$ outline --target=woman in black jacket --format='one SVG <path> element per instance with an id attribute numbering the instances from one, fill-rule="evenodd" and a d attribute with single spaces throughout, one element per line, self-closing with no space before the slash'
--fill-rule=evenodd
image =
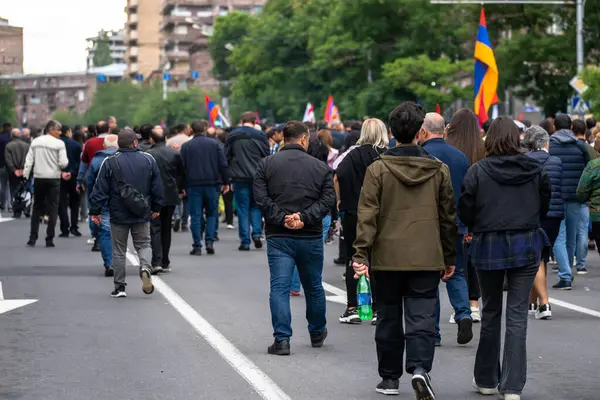
<path id="1" fill-rule="evenodd" d="M 526 130 L 523 143 L 529 151 L 529 157 L 536 159 L 542 166 L 550 179 L 552 190 L 549 210 L 545 218 L 542 218 L 541 225 L 549 239 L 551 246 L 553 246 L 559 233 L 561 222 L 564 217 L 564 204 L 562 196 L 562 161 L 557 157 L 549 155 L 549 135 L 541 126 L 532 126 Z M 547 264 L 550 258 L 551 247 L 545 247 L 542 253 L 542 261 L 539 268 L 530 297 L 529 313 L 535 316 L 536 319 L 546 319 L 551 318 L 552 314 L 548 298 L 547 283 Z"/>
<path id="2" fill-rule="evenodd" d="M 473 238 L 469 252 L 469 260 L 477 269 L 483 304 L 481 334 L 475 362 L 473 386 L 482 394 L 494 394 L 500 392 L 506 400 L 519 400 L 526 380 L 527 359 L 526 354 L 526 338 L 529 295 L 540 264 L 542 248 L 548 243 L 545 233 L 540 227 L 540 220 L 547 214 L 551 193 L 550 181 L 539 162 L 523 154 L 520 148 L 520 132 L 510 117 L 500 117 L 492 123 L 485 141 L 486 158 L 471 167 L 465 177 L 459 204 L 460 219 L 473 231 Z M 508 284 L 506 330 L 503 361 L 500 372 L 500 356 L 503 297 L 503 282 L 506 275 Z"/>
<path id="3" fill-rule="evenodd" d="M 334 183 L 338 200 L 338 209 L 342 217 L 342 226 L 345 242 L 347 259 L 345 276 L 347 296 L 347 308 L 339 319 L 340 323 L 357 324 L 362 323 L 357 313 L 357 308 L 356 282 L 352 265 L 352 257 L 354 253 L 353 243 L 356 238 L 357 212 L 358 202 L 366 171 L 370 164 L 375 160 L 386 150 L 389 143 L 388 132 L 384 123 L 377 119 L 369 119 L 364 122 L 361 131 L 361 135 L 357 143 L 358 147 L 351 150 L 337 167 L 334 178 Z M 375 294 L 376 288 L 372 286 L 373 296 L 373 308 L 375 311 Z M 372 324 L 376 322 L 376 313 L 374 313 Z"/>

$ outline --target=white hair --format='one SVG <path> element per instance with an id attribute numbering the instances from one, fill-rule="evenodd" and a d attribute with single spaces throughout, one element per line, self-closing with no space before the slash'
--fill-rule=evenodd
<path id="1" fill-rule="evenodd" d="M 386 126 L 384 122 L 376 118 L 372 118 L 368 119 L 363 123 L 359 140 L 357 141 L 357 145 L 360 146 L 365 144 L 369 144 L 377 148 L 381 148 L 389 146 L 389 139 L 388 132 Z"/>
<path id="2" fill-rule="evenodd" d="M 118 143 L 118 136 L 113 134 L 110 134 L 105 137 L 104 138 L 104 145 L 105 149 L 117 149 L 119 148 Z"/>
<path id="3" fill-rule="evenodd" d="M 422 127 L 426 131 L 434 135 L 443 135 L 445 127 L 445 120 L 441 115 L 437 113 L 432 112 L 426 114 Z"/>

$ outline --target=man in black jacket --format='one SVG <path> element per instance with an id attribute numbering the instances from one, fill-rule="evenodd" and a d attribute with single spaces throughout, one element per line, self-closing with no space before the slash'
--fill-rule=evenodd
<path id="1" fill-rule="evenodd" d="M 128 238 L 130 231 L 139 259 L 139 272 L 142 282 L 142 291 L 146 294 L 151 294 L 154 290 L 151 278 L 151 250 L 150 220 L 158 218 L 163 204 L 164 191 L 157 163 L 151 155 L 140 151 L 137 147 L 137 134 L 132 130 L 127 128 L 120 131 L 118 135 L 119 151 L 113 156 L 106 158 L 102 164 L 90 198 L 90 214 L 96 226 L 102 223 L 101 213 L 104 206 L 108 203 L 113 251 L 114 284 L 116 289 L 110 295 L 115 298 L 126 297 L 125 287 L 126 270 L 125 268 Z M 146 204 L 142 205 L 137 195 L 143 196 Z"/>
<path id="2" fill-rule="evenodd" d="M 152 146 L 147 152 L 155 158 L 159 169 L 164 189 L 164 203 L 160 213 L 160 217 L 151 221 L 152 263 L 153 273 L 163 272 L 167 272 L 171 271 L 169 255 L 171 244 L 171 228 L 174 210 L 179 201 L 179 197 L 183 195 L 183 184 L 185 173 L 180 155 L 178 151 L 166 146 L 166 139 L 162 131 L 153 130 L 150 136 L 150 141 Z"/>
<path id="3" fill-rule="evenodd" d="M 65 145 L 69 162 L 68 166 L 63 172 L 67 173 L 61 181 L 59 205 L 59 213 L 61 234 L 58 236 L 64 238 L 69 237 L 69 233 L 79 238 L 81 234 L 78 229 L 80 196 L 77 190 L 77 182 L 76 177 L 79 170 L 79 166 L 81 158 L 82 150 L 81 144 L 72 139 L 72 129 L 68 126 L 63 124 L 61 138 Z"/>
<path id="4" fill-rule="evenodd" d="M 23 180 L 23 175 L 26 156 L 29 150 L 30 145 L 23 137 L 23 132 L 18 130 L 13 130 L 11 133 L 11 142 L 6 145 L 5 154 L 6 169 L 8 176 L 10 192 L 13 197 L 17 191 L 19 186 Z M 13 218 L 20 218 L 21 211 L 13 210 Z M 29 217 L 30 213 L 30 208 L 24 210 L 26 217 Z"/>
<path id="5" fill-rule="evenodd" d="M 256 121 L 256 114 L 252 112 L 245 112 L 241 118 L 241 126 L 230 133 L 225 144 L 225 152 L 229 166 L 229 170 L 234 192 L 234 196 L 237 206 L 239 235 L 241 242 L 239 251 L 248 251 L 251 237 L 256 248 L 261 248 L 262 218 L 260 211 L 256 206 L 252 192 L 252 184 L 259 161 L 270 155 L 270 150 L 267 137 L 264 133 L 254 128 Z"/>
<path id="6" fill-rule="evenodd" d="M 292 335 L 289 294 L 294 267 L 297 266 L 306 297 L 308 326 L 312 347 L 321 347 L 327 335 L 326 322 L 326 302 L 322 284 L 323 254 L 322 220 L 329 213 L 335 202 L 335 195 L 331 171 L 326 164 L 307 154 L 309 139 L 309 131 L 306 125 L 295 120 L 287 123 L 283 130 L 285 145 L 278 153 L 260 161 L 254 182 L 254 196 L 265 217 L 266 224 L 267 250 L 271 279 L 270 304 L 275 341 L 268 349 L 269 354 L 290 355 L 290 345 L 289 340 Z"/>
<path id="7" fill-rule="evenodd" d="M 206 227 L 205 238 L 206 250 L 208 254 L 215 254 L 214 245 L 218 219 L 218 206 L 219 194 L 223 185 L 223 193 L 227 193 L 229 189 L 229 180 L 228 165 L 221 144 L 216 140 L 207 137 L 206 133 L 209 125 L 207 121 L 200 120 L 192 122 L 192 129 L 195 137 L 182 145 L 180 152 L 182 161 L 185 168 L 186 176 L 185 186 L 187 191 L 191 220 L 191 230 L 194 244 L 190 255 L 201 255 L 202 221 L 203 211 L 206 210 Z"/>

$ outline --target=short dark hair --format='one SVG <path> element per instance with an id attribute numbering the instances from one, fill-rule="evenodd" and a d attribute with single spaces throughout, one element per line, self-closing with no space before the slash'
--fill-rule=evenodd
<path id="1" fill-rule="evenodd" d="M 425 117 L 425 112 L 422 106 L 410 101 L 400 103 L 390 114 L 389 117 L 389 125 L 393 135 L 399 143 L 406 144 L 413 142 L 414 139 L 421 128 Z"/>
<path id="2" fill-rule="evenodd" d="M 305 122 L 305 126 L 306 124 L 307 126 L 308 127 L 310 131 L 312 131 L 316 130 L 316 124 L 312 122 Z"/>
<path id="3" fill-rule="evenodd" d="M 590 130 L 596 127 L 597 123 L 596 119 L 592 117 L 585 120 L 587 128 L 588 129 Z"/>
<path id="4" fill-rule="evenodd" d="M 307 126 L 303 122 L 297 121 L 290 121 L 285 124 L 283 131 L 284 139 L 286 143 L 290 142 L 294 142 L 310 134 Z"/>
<path id="5" fill-rule="evenodd" d="M 575 135 L 585 135 L 587 128 L 585 121 L 578 119 L 573 121 L 572 122 L 572 130 Z"/>
<path id="6" fill-rule="evenodd" d="M 118 135 L 121 130 L 121 128 L 117 127 L 113 127 L 115 128 L 111 128 L 109 133 L 114 135 Z"/>
<path id="7" fill-rule="evenodd" d="M 105 123 L 100 124 L 100 123 L 96 125 L 96 133 L 97 135 L 104 134 L 109 132 L 109 126 Z"/>
<path id="8" fill-rule="evenodd" d="M 356 131 L 360 131 L 362 128 L 362 123 L 361 121 L 355 120 L 356 121 L 352 121 L 350 125 L 350 129 Z"/>
<path id="9" fill-rule="evenodd" d="M 555 117 L 554 123 L 556 130 L 566 129 L 570 130 L 572 127 L 572 121 L 570 117 L 566 114 L 561 114 Z"/>
<path id="10" fill-rule="evenodd" d="M 156 130 L 152 130 L 150 134 L 150 138 L 156 143 L 161 143 L 165 141 L 166 140 L 165 137 L 164 133 L 158 133 L 160 132 Z"/>
<path id="11" fill-rule="evenodd" d="M 540 122 L 539 126 L 546 130 L 547 131 L 549 135 L 551 135 L 556 132 L 555 131 L 554 120 L 551 118 L 546 118 Z"/>
<path id="12" fill-rule="evenodd" d="M 520 146 L 520 131 L 512 118 L 508 116 L 501 116 L 493 121 L 486 137 L 485 144 L 486 156 L 501 156 L 522 154 L 522 150 Z"/>
<path id="13" fill-rule="evenodd" d="M 321 120 L 317 122 L 317 130 L 326 129 L 328 129 L 328 125 L 329 125 L 327 121 L 325 120 Z"/>
<path id="14" fill-rule="evenodd" d="M 3 129 L 4 131 L 9 130 L 12 128 L 12 124 L 9 122 L 4 122 L 3 125 Z"/>
<path id="15" fill-rule="evenodd" d="M 256 124 L 257 118 L 256 113 L 251 111 L 247 111 L 242 114 L 240 119 L 242 124 L 247 123 L 249 123 Z"/>
<path id="16" fill-rule="evenodd" d="M 523 120 L 522 122 L 525 127 L 528 128 L 532 126 L 532 122 L 529 120 Z"/>
<path id="17" fill-rule="evenodd" d="M 140 126 L 139 133 L 140 134 L 142 139 L 148 140 L 152 131 L 153 127 L 153 125 L 148 124 L 144 124 Z"/>
<path id="18" fill-rule="evenodd" d="M 65 136 L 67 133 L 71 128 L 67 125 L 62 125 L 61 130 L 61 136 Z"/>
<path id="19" fill-rule="evenodd" d="M 208 121 L 206 120 L 196 120 L 192 122 L 191 126 L 192 132 L 193 130 L 194 135 L 197 135 L 206 133 L 210 125 Z"/>
<path id="20" fill-rule="evenodd" d="M 96 125 L 90 124 L 92 125 L 88 125 L 88 138 L 96 135 L 97 129 Z"/>
<path id="21" fill-rule="evenodd" d="M 177 134 L 184 132 L 186 128 L 186 125 L 184 124 L 178 124 L 173 127 L 173 131 Z"/>

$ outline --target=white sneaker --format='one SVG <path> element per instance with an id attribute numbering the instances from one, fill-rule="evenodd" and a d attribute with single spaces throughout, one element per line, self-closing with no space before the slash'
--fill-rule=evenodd
<path id="1" fill-rule="evenodd" d="M 495 388 L 487 388 L 479 387 L 476 382 L 474 377 L 472 383 L 474 389 L 480 394 L 485 395 L 495 395 L 499 394 L 497 387 Z"/>
<path id="2" fill-rule="evenodd" d="M 230 224 L 228 224 L 226 228 L 229 230 L 231 230 L 235 229 L 234 225 Z"/>
<path id="3" fill-rule="evenodd" d="M 93 245 L 95 241 L 95 239 L 93 238 L 91 238 L 87 240 L 87 244 L 89 245 Z"/>
<path id="4" fill-rule="evenodd" d="M 546 320 L 552 317 L 552 313 L 550 304 L 545 304 L 547 305 L 542 305 L 536 310 L 535 317 L 537 320 L 542 319 L 542 320 Z"/>
<path id="5" fill-rule="evenodd" d="M 520 395 L 518 394 L 505 394 L 503 398 L 505 399 L 503 400 L 520 400 Z"/>
<path id="6" fill-rule="evenodd" d="M 478 323 L 481 322 L 481 318 L 480 311 L 478 307 L 471 307 L 471 316 L 472 320 L 474 323 Z"/>
<path id="7" fill-rule="evenodd" d="M 451 324 L 456 324 L 455 317 L 455 313 L 452 313 L 450 317 L 449 322 Z"/>
<path id="8" fill-rule="evenodd" d="M 528 314 L 530 316 L 535 316 L 537 312 L 538 306 L 537 308 L 537 304 L 532 303 L 529 305 Z"/>

